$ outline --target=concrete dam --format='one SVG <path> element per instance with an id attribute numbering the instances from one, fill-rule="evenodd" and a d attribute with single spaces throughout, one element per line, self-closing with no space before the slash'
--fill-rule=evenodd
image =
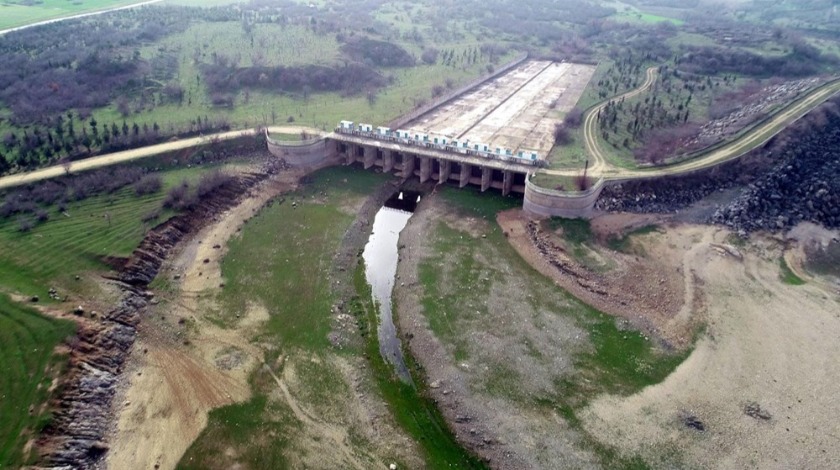
<path id="1" fill-rule="evenodd" d="M 553 130 L 561 115 L 574 107 L 594 73 L 595 66 L 530 60 L 523 56 L 491 75 L 442 97 L 433 103 L 390 123 L 395 129 L 342 121 L 334 132 L 303 141 L 282 141 L 266 136 L 270 152 L 293 166 L 316 167 L 359 164 L 366 169 L 376 168 L 404 179 L 417 178 L 422 183 L 452 184 L 462 188 L 471 185 L 483 191 L 498 190 L 504 196 L 515 193 L 524 195 L 524 208 L 538 215 L 574 217 L 588 217 L 604 183 L 599 182 L 583 197 L 542 189 L 530 183 L 529 178 L 547 163 L 545 159 L 553 144 Z"/>

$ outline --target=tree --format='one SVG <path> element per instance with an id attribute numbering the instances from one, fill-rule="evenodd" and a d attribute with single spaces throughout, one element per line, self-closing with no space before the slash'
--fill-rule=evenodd
<path id="1" fill-rule="evenodd" d="M 0 175 L 4 174 L 5 173 L 11 169 L 11 165 L 3 154 L 0 154 Z"/>

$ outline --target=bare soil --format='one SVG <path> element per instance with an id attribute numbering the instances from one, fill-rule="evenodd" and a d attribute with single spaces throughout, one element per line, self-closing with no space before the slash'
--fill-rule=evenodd
<path id="1" fill-rule="evenodd" d="M 675 466 L 693 468 L 835 468 L 840 456 L 840 428 L 832 410 L 838 409 L 837 394 L 833 392 L 840 381 L 840 355 L 835 344 L 840 331 L 840 298 L 816 282 L 794 287 L 781 281 L 778 262 L 784 246 L 776 239 L 758 238 L 739 250 L 743 261 L 716 248 L 725 242 L 728 232 L 714 227 L 681 226 L 668 229 L 668 237 L 678 243 L 693 242 L 695 256 L 688 262 L 706 292 L 706 331 L 687 360 L 663 382 L 628 397 L 603 396 L 593 402 L 581 415 L 584 428 L 600 441 L 616 446 L 624 455 L 640 455 L 656 466 Z"/>
<path id="2" fill-rule="evenodd" d="M 534 401 L 551 390 L 554 382 L 571 372 L 571 354 L 582 345 L 586 334 L 569 319 L 532 305 L 527 296 L 536 293 L 560 304 L 567 302 L 561 293 L 532 289 L 519 278 L 520 271 L 514 271 L 494 260 L 495 251 L 482 250 L 477 262 L 486 267 L 503 271 L 502 275 L 483 278 L 481 282 L 491 282 L 490 297 L 470 305 L 477 313 L 468 320 L 453 320 L 459 337 L 465 344 L 467 359 L 456 360 L 450 342 L 442 340 L 432 330 L 422 304 L 424 288 L 419 279 L 419 265 L 435 256 L 432 233 L 438 222 L 465 233 L 471 243 L 480 244 L 485 234 L 494 229 L 491 221 L 472 217 L 459 217 L 449 211 L 439 197 L 433 194 L 424 198 L 400 236 L 400 258 L 394 295 L 399 330 L 411 353 L 423 368 L 431 397 L 435 400 L 459 442 L 485 460 L 493 468 L 514 469 L 537 468 L 596 468 L 597 458 L 579 446 L 580 437 L 556 411 L 534 408 Z M 451 277 L 452 262 L 442 257 L 439 264 L 448 294 L 473 287 Z M 532 344 L 540 353 L 532 356 L 527 353 L 527 344 Z M 510 376 L 500 375 L 502 369 L 510 371 Z"/>

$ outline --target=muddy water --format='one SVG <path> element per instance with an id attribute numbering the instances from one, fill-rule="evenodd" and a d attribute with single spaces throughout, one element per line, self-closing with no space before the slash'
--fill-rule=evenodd
<path id="1" fill-rule="evenodd" d="M 420 198 L 419 192 L 401 191 L 390 198 L 375 216 L 372 233 L 363 253 L 366 279 L 371 288 L 372 296 L 379 312 L 378 335 L 380 352 L 385 360 L 394 366 L 396 374 L 404 381 L 412 382 L 403 357 L 401 343 L 396 331 L 392 313 L 392 292 L 394 287 L 398 258 L 398 241 L 400 233 L 406 225 Z"/>

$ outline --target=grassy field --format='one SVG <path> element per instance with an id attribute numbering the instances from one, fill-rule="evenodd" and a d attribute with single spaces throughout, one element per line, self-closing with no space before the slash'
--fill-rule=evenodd
<path id="1" fill-rule="evenodd" d="M 139 3 L 143 0 L 76 0 L 72 1 L 62 0 L 42 0 L 31 5 L 25 5 L 29 2 L 17 0 L 4 0 L 0 5 L 0 30 L 52 19 L 116 7 Z"/>
<path id="2" fill-rule="evenodd" d="M 348 169 L 337 168 L 319 172 L 307 187 L 267 206 L 243 227 L 242 236 L 231 241 L 221 269 L 227 284 L 220 295 L 222 308 L 214 320 L 223 325 L 234 321 L 233 312 L 243 311 L 249 303 L 258 302 L 269 310 L 270 318 L 255 341 L 273 346 L 266 349 L 265 363 L 273 364 L 281 355 L 296 363 L 300 357 L 317 358 L 303 368 L 296 367 L 296 373 L 303 385 L 306 407 L 321 416 L 343 416 L 342 411 L 334 408 L 335 400 L 329 400 L 332 392 L 346 390 L 346 386 L 328 358 L 332 350 L 326 334 L 330 331 L 332 295 L 326 274 L 342 235 L 354 218 L 340 208 L 345 200 L 357 201 L 387 177 L 367 172 L 354 172 L 351 179 Z M 216 468 L 224 460 L 222 456 L 228 445 L 235 444 L 239 455 L 248 461 L 250 468 L 277 468 L 301 450 L 294 437 L 301 427 L 287 404 L 276 396 L 276 385 L 264 371 L 257 371 L 251 380 L 254 396 L 249 402 L 213 410 L 208 426 L 183 457 L 179 468 Z M 327 195 L 314 199 L 325 191 Z"/>
<path id="3" fill-rule="evenodd" d="M 433 241 L 433 251 L 420 266 L 420 278 L 424 291 L 423 310 L 435 335 L 446 344 L 454 362 L 470 364 L 470 370 L 490 370 L 469 381 L 476 393 L 495 396 L 537 413 L 560 413 L 574 429 L 577 425 L 576 413 L 593 398 L 603 393 L 631 394 L 646 386 L 663 380 L 688 354 L 666 354 L 641 333 L 625 328 L 613 317 L 592 309 L 558 288 L 528 265 L 514 250 L 494 220 L 497 211 L 517 206 L 519 201 L 465 190 L 446 190 L 440 195 L 461 219 L 469 217 L 487 221 L 480 238 L 440 220 L 429 235 Z M 610 449 L 585 440 L 601 459 L 606 468 L 632 468 L 640 462 L 618 458 Z M 592 236 L 586 223 L 563 225 L 571 242 L 581 244 L 590 243 Z M 556 336 L 573 335 L 577 329 L 584 332 L 585 342 L 570 346 L 565 343 L 555 352 Z M 497 302 L 515 304 L 517 323 L 508 324 L 504 306 L 494 306 Z M 556 365 L 556 353 L 572 357 L 573 369 L 564 371 Z M 516 355 L 508 360 L 495 358 L 487 350 L 507 350 L 512 348 Z M 478 347 L 473 339 L 477 338 L 500 338 Z M 550 341 L 539 330 L 552 331 Z M 444 268 L 438 261 L 445 254 L 447 262 Z M 497 345 L 494 341 L 510 341 L 508 346 Z M 523 323 L 533 322 L 534 328 L 519 326 Z M 539 368 L 524 366 L 531 361 Z M 553 384 L 535 387 L 533 383 Z"/>
<path id="4" fill-rule="evenodd" d="M 405 68 L 383 68 L 380 73 L 393 77 L 393 83 L 378 92 L 372 103 L 366 95 L 341 96 L 337 93 L 315 93 L 305 98 L 299 93 L 268 92 L 256 90 L 237 93 L 233 109 L 213 107 L 203 82 L 198 78 L 200 63 L 211 63 L 213 53 L 239 59 L 239 66 L 249 66 L 256 62 L 271 65 L 293 66 L 311 64 L 337 64 L 340 58 L 339 45 L 334 37 L 316 34 L 306 27 L 296 25 L 254 24 L 254 41 L 248 38 L 238 21 L 194 24 L 186 31 L 145 47 L 140 51 L 144 57 L 150 58 L 160 53 L 177 56 L 179 67 L 175 80 L 186 91 L 183 105 L 169 104 L 147 109 L 124 118 L 114 106 L 97 110 L 93 114 L 97 121 L 122 124 L 123 119 L 151 126 L 155 121 L 165 130 L 172 126 L 182 126 L 199 117 L 210 115 L 215 119 L 225 118 L 236 128 L 292 122 L 330 130 L 342 119 L 375 123 L 384 123 L 413 109 L 416 99 L 430 100 L 433 85 L 442 85 L 450 78 L 456 85 L 466 82 L 486 72 L 487 60 L 481 60 L 469 66 L 421 65 Z M 436 47 L 450 48 L 459 53 L 480 43 L 474 38 L 469 37 L 455 42 L 445 42 Z M 419 57 L 420 47 L 413 43 L 400 42 L 411 52 Z M 511 54 L 502 58 L 502 62 L 513 58 Z"/>
<path id="5" fill-rule="evenodd" d="M 193 167 L 189 169 L 170 170 L 163 173 L 163 189 L 155 194 L 139 197 L 135 195 L 131 187 L 124 188 L 113 194 L 96 196 L 83 201 L 68 203 L 65 213 L 59 213 L 55 206 L 48 208 L 49 220 L 36 225 L 30 232 L 20 232 L 17 216 L 0 220 L 0 264 L 0 276 L 3 280 L 2 290 L 28 295 L 38 295 L 45 301 L 49 301 L 47 294 L 50 287 L 62 287 L 75 292 L 89 291 L 93 287 L 86 278 L 85 273 L 108 270 L 104 260 L 106 256 L 128 256 L 139 243 L 147 229 L 174 214 L 170 211 L 162 211 L 159 218 L 149 223 L 141 222 L 143 216 L 159 209 L 168 188 L 185 180 L 194 180 L 210 168 Z M 76 275 L 81 275 L 83 280 L 75 281 Z"/>
<path id="6" fill-rule="evenodd" d="M 18 468 L 32 461 L 23 449 L 28 441 L 50 421 L 50 413 L 41 406 L 49 398 L 52 381 L 64 366 L 63 358 L 54 352 L 56 346 L 75 331 L 75 327 L 72 323 L 44 317 L 32 309 L 13 302 L 4 294 L 0 293 L 0 386 L 0 462 L 0 468 Z"/>

